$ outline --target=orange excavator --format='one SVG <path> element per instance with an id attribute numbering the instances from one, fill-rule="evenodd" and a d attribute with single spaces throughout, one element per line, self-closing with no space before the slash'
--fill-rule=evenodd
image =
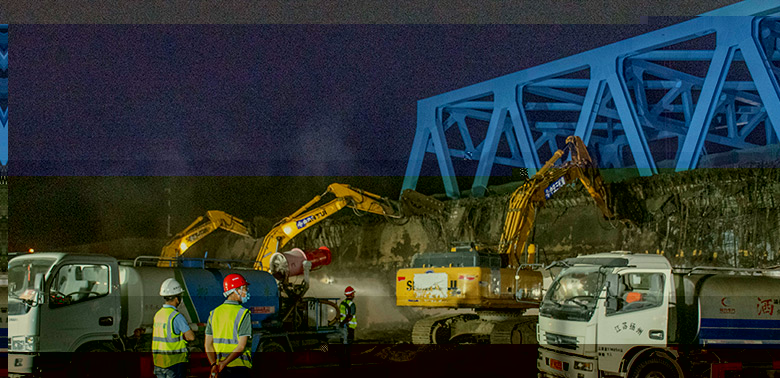
<path id="1" fill-rule="evenodd" d="M 608 194 L 599 171 L 579 136 L 569 136 L 564 147 L 557 151 L 536 174 L 515 190 L 509 199 L 503 231 L 497 252 L 488 250 L 473 243 L 458 245 L 448 252 L 427 252 L 414 255 L 410 268 L 399 269 L 396 278 L 396 306 L 424 308 L 455 309 L 470 309 L 470 312 L 427 317 L 416 322 L 413 328 L 412 341 L 417 344 L 457 343 L 461 342 L 503 344 L 535 343 L 536 316 L 524 316 L 525 311 L 538 307 L 544 287 L 542 272 L 531 268 L 534 262 L 535 246 L 528 243 L 529 235 L 533 227 L 536 213 L 556 191 L 571 183 L 581 181 L 605 217 L 612 220 L 615 216 L 607 201 Z M 567 153 L 571 153 L 571 159 L 558 165 L 554 165 Z"/>

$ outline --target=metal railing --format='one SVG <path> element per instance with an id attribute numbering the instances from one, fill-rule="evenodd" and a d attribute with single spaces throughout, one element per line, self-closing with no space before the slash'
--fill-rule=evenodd
<path id="1" fill-rule="evenodd" d="M 780 276 L 780 266 L 775 266 L 767 268 L 743 268 L 725 267 L 703 266 L 699 266 L 691 268 L 674 268 L 675 272 L 677 272 L 690 275 L 695 274 L 718 273 L 728 272 L 729 273 L 747 275 L 768 275 L 773 276 L 777 275 Z"/>
<path id="2" fill-rule="evenodd" d="M 166 261 L 171 263 L 172 267 L 198 267 L 202 268 L 213 267 L 226 267 L 230 269 L 240 269 L 253 270 L 254 260 L 232 259 L 200 258 L 175 258 L 156 256 L 149 256 L 145 255 L 136 257 L 132 262 L 132 266 L 137 267 L 143 266 L 149 264 L 156 266 L 159 261 Z"/>

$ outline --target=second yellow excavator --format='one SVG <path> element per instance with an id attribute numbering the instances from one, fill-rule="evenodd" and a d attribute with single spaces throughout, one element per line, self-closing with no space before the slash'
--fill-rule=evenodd
<path id="1" fill-rule="evenodd" d="M 157 265 L 160 267 L 170 267 L 176 265 L 176 259 L 187 251 L 191 246 L 218 229 L 223 229 L 236 234 L 250 238 L 252 233 L 249 224 L 240 219 L 222 211 L 214 210 L 210 210 L 203 216 L 199 217 L 183 230 L 175 235 L 162 249 L 161 255 Z"/>
<path id="2" fill-rule="evenodd" d="M 344 184 L 335 183 L 328 186 L 324 193 L 315 197 L 289 216 L 279 221 L 263 239 L 262 245 L 255 260 L 254 268 L 258 270 L 271 270 L 271 257 L 276 253 L 295 236 L 344 208 L 349 207 L 358 212 L 362 211 L 380 215 L 390 218 L 402 218 L 400 211 L 396 210 L 388 199 Z M 320 206 L 310 208 L 328 194 L 333 194 L 336 198 Z"/>
<path id="3" fill-rule="evenodd" d="M 529 268 L 534 262 L 534 246 L 527 241 L 534 223 L 536 211 L 559 189 L 578 180 L 584 185 L 606 218 L 613 219 L 615 215 L 607 201 L 607 192 L 599 172 L 581 139 L 570 135 L 564 148 L 555 152 L 540 170 L 510 195 L 503 231 L 497 252 L 490 252 L 473 243 L 466 243 L 455 247 L 449 252 L 428 252 L 414 255 L 411 267 L 398 270 L 396 277 L 396 306 L 436 309 L 471 309 L 472 311 L 423 318 L 415 323 L 411 340 L 416 344 L 467 343 L 515 344 L 535 343 L 536 316 L 523 316 L 526 310 L 538 307 L 543 288 L 542 272 Z M 569 151 L 572 158 L 556 167 L 555 163 Z"/>
<path id="4" fill-rule="evenodd" d="M 295 236 L 346 207 L 352 208 L 356 213 L 365 212 L 381 215 L 390 218 L 402 218 L 400 211 L 396 209 L 389 199 L 345 184 L 333 183 L 322 194 L 315 197 L 292 214 L 276 223 L 270 231 L 263 237 L 261 246 L 256 255 L 254 269 L 269 271 L 283 281 L 288 274 L 295 275 L 289 272 L 285 262 L 273 264 L 271 260 L 275 257 L 279 262 L 279 251 Z M 184 254 L 191 246 L 219 228 L 242 236 L 253 238 L 252 231 L 249 223 L 221 211 L 213 210 L 198 218 L 163 247 L 158 266 L 165 267 L 176 265 L 176 260 Z M 312 207 L 330 193 L 336 198 L 322 205 Z"/>

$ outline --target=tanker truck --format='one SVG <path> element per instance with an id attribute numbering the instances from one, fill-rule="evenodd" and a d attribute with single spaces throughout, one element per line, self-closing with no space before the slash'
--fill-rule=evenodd
<path id="1" fill-rule="evenodd" d="M 250 309 L 253 332 L 251 352 L 290 351 L 320 348 L 326 343 L 342 341 L 342 330 L 336 326 L 338 319 L 337 298 L 297 298 L 292 302 L 281 296 L 278 283 L 271 273 L 252 269 L 224 269 L 208 267 L 204 258 L 200 267 L 161 268 L 133 262 L 119 261 L 110 256 L 60 253 L 34 253 L 17 256 L 10 261 L 8 270 L 9 376 L 44 375 L 49 371 L 68 370 L 86 377 L 85 370 L 93 369 L 96 376 L 151 376 L 151 340 L 154 315 L 163 303 L 159 293 L 161 282 L 173 277 L 184 287 L 183 304 L 178 308 L 196 334 L 196 340 L 190 344 L 191 352 L 202 352 L 204 333 L 210 311 L 223 302 L 222 281 L 227 274 L 239 272 L 250 282 L 251 298 L 244 306 Z M 203 353 L 191 353 L 190 372 L 209 372 L 209 365 Z M 91 352 L 128 352 L 95 354 Z"/>
<path id="2" fill-rule="evenodd" d="M 564 267 L 552 284 L 541 302 L 537 333 L 539 377 L 593 378 L 598 377 L 664 378 L 701 377 L 773 377 L 780 364 L 780 271 L 775 270 L 717 268 L 713 267 L 673 268 L 665 256 L 652 254 L 635 254 L 621 251 L 578 256 L 556 263 Z"/>

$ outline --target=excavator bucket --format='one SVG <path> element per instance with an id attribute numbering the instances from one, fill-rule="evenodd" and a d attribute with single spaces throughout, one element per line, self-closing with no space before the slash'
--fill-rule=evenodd
<path id="1" fill-rule="evenodd" d="M 441 214 L 444 210 L 445 206 L 444 203 L 430 196 L 418 192 L 412 189 L 407 189 L 403 191 L 400 199 L 402 206 L 402 210 L 405 215 L 428 215 Z"/>

